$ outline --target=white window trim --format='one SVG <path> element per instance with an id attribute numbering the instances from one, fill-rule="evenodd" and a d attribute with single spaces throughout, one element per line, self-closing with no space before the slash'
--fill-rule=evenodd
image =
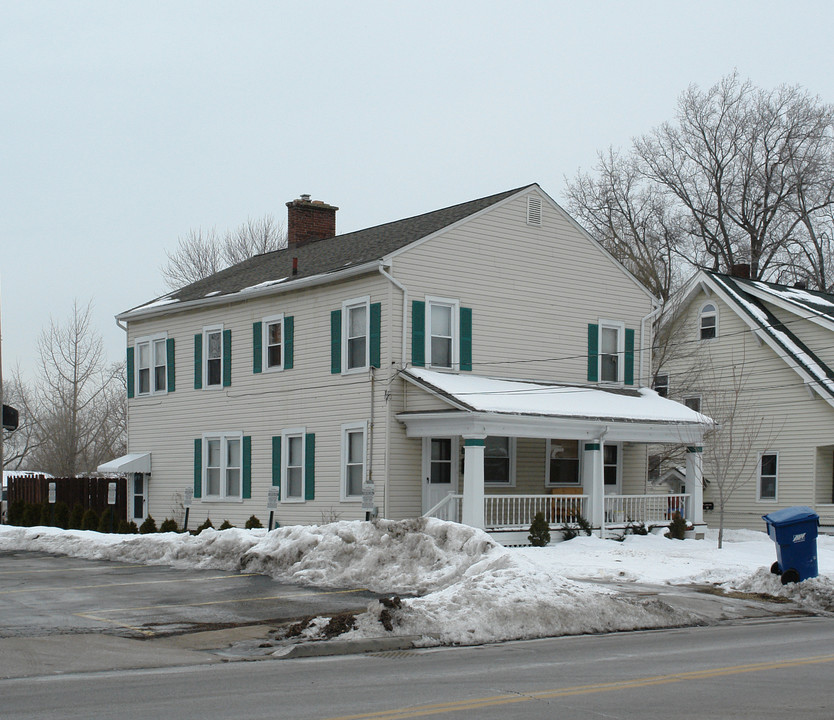
<path id="1" fill-rule="evenodd" d="M 285 352 L 285 335 L 284 314 L 280 313 L 262 318 L 262 361 L 261 366 L 262 372 L 280 372 L 284 370 Z M 277 322 L 281 322 L 281 362 L 279 366 L 269 366 L 268 361 L 268 352 L 269 348 L 268 343 L 269 332 L 268 331 L 269 325 Z"/>
<path id="2" fill-rule="evenodd" d="M 551 482 L 550 477 L 550 466 L 551 444 L 553 440 L 560 440 L 560 438 L 548 438 L 546 442 L 545 471 L 545 486 L 556 488 L 582 488 L 582 467 L 583 445 L 585 441 L 581 439 L 577 440 L 578 446 L 578 457 L 577 461 L 578 475 L 578 482 L 574 483 L 559 483 Z M 572 438 L 561 438 L 561 440 L 572 440 Z"/>
<path id="3" fill-rule="evenodd" d="M 778 451 L 773 451 L 767 450 L 759 453 L 757 469 L 757 477 L 756 498 L 758 502 L 773 504 L 778 503 L 779 485 L 780 460 Z M 761 497 L 762 481 L 762 457 L 766 455 L 776 455 L 776 473 L 775 478 L 774 497 Z"/>
<path id="4" fill-rule="evenodd" d="M 342 364 L 342 375 L 367 372 L 370 366 L 370 296 L 365 296 L 348 300 L 342 303 L 342 340 L 341 344 Z M 348 348 L 349 310 L 361 306 L 365 307 L 365 363 L 362 367 L 348 368 Z"/>
<path id="5" fill-rule="evenodd" d="M 306 436 L 307 432 L 306 427 L 298 427 L 282 430 L 281 436 L 281 504 L 294 504 L 305 503 L 306 487 Z M 302 442 L 301 445 L 301 497 L 288 497 L 288 488 L 287 465 L 289 457 L 289 437 L 301 437 Z"/>
<path id="6" fill-rule="evenodd" d="M 244 461 L 243 432 L 237 431 L 224 431 L 222 432 L 205 432 L 202 436 L 202 502 L 212 503 L 217 502 L 243 502 L 243 469 Z M 230 496 L 225 494 L 226 484 L 226 469 L 225 460 L 227 456 L 226 443 L 228 439 L 237 439 L 240 444 L 240 495 Z M 208 440 L 214 440 L 218 438 L 221 442 L 220 456 L 221 454 L 220 495 L 209 495 L 207 483 L 208 457 Z"/>
<path id="7" fill-rule="evenodd" d="M 362 495 L 347 495 L 347 463 L 348 455 L 347 434 L 354 431 L 361 430 L 363 434 L 364 441 L 363 446 L 363 458 L 362 463 L 363 467 L 362 480 L 363 486 L 367 481 L 367 458 L 368 424 L 367 420 L 357 422 L 347 423 L 341 424 L 341 445 L 340 468 L 340 502 L 362 502 Z"/>
<path id="8" fill-rule="evenodd" d="M 509 482 L 506 483 L 484 482 L 484 487 L 516 487 L 516 470 L 517 448 L 517 438 L 513 437 L 509 437 Z M 496 435 L 496 437 L 505 437 L 507 436 Z M 486 461 L 486 457 L 485 455 L 484 461 Z"/>
<path id="9" fill-rule="evenodd" d="M 425 342 L 424 354 L 426 367 L 437 370 L 460 371 L 460 351 L 459 347 L 460 335 L 460 303 L 459 299 L 430 296 L 425 296 L 425 328 L 424 332 Z M 451 307 L 451 329 L 452 333 L 451 366 L 437 366 L 431 364 L 431 344 L 432 340 L 431 329 L 431 310 L 433 305 Z"/>
<path id="10" fill-rule="evenodd" d="M 710 300 L 703 303 L 700 308 L 698 313 L 697 328 L 697 333 L 698 341 L 703 342 L 710 342 L 718 339 L 719 335 L 719 315 L 718 306 L 714 300 Z M 708 306 L 712 306 L 715 311 L 707 311 L 706 315 L 715 317 L 715 323 L 714 327 L 715 333 L 714 337 L 710 338 L 702 338 L 701 334 L 702 330 L 702 320 L 705 315 L 705 308 Z"/>
<path id="11" fill-rule="evenodd" d="M 167 332 L 136 338 L 134 342 L 134 397 L 148 397 L 152 395 L 168 394 L 168 381 Z M 154 373 L 153 355 L 154 343 L 160 340 L 165 341 L 165 371 L 166 381 L 164 390 L 155 390 L 153 381 Z M 148 343 L 149 349 L 149 391 L 142 393 L 139 390 L 140 386 L 139 379 L 139 345 Z"/>
<path id="12" fill-rule="evenodd" d="M 202 342 L 203 346 L 202 353 L 202 366 L 203 380 L 202 385 L 203 389 L 212 390 L 222 390 L 223 386 L 224 363 L 223 332 L 224 328 L 222 324 L 219 325 L 205 326 L 202 332 Z M 208 358 L 209 346 L 208 335 L 215 332 L 220 332 L 220 383 L 209 386 L 208 379 L 208 366 L 209 356 Z"/>
<path id="13" fill-rule="evenodd" d="M 599 318 L 598 323 L 597 366 L 599 382 L 600 384 L 612 386 L 624 384 L 625 356 L 625 324 L 622 322 L 603 319 Z M 617 365 L 618 377 L 616 381 L 605 380 L 602 378 L 603 362 L 602 339 L 603 328 L 617 330 L 617 352 L 618 360 Z"/>

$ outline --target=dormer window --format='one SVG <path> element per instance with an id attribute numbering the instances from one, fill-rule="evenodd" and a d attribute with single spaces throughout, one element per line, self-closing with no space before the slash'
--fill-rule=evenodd
<path id="1" fill-rule="evenodd" d="M 699 317 L 699 336 L 701 340 L 713 339 L 717 337 L 717 325 L 718 315 L 716 306 L 711 303 L 707 303 L 701 309 Z"/>

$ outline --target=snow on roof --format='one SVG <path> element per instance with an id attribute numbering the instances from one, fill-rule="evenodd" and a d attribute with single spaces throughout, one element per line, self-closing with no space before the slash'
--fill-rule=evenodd
<path id="1" fill-rule="evenodd" d="M 820 293 L 816 293 L 800 288 L 783 286 L 779 286 L 761 281 L 753 281 L 752 284 L 756 287 L 765 292 L 776 297 L 780 297 L 793 302 L 805 305 L 818 306 L 824 308 L 829 312 L 834 308 L 834 301 L 831 296 L 827 297 Z"/>
<path id="2" fill-rule="evenodd" d="M 567 385 L 537 381 L 500 379 L 467 374 L 457 374 L 414 368 L 410 368 L 402 373 L 476 412 L 632 421 L 696 424 L 712 424 L 712 420 L 680 403 L 661 397 L 650 388 L 628 389 Z"/>

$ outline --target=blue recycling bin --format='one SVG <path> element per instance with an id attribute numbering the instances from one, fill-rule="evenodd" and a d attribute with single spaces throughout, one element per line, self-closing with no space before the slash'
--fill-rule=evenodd
<path id="1" fill-rule="evenodd" d="M 783 585 L 816 577 L 818 573 L 816 538 L 818 534 L 819 516 L 808 506 L 795 506 L 775 511 L 761 517 L 766 521 L 769 536 L 777 545 L 777 561 L 770 569 L 775 574 L 779 574 Z"/>

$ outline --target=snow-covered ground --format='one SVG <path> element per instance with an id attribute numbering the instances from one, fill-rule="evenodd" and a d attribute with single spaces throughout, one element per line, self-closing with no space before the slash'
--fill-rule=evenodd
<path id="1" fill-rule="evenodd" d="M 775 557 L 775 546 L 764 532 L 726 531 L 724 549 L 718 550 L 714 532 L 704 540 L 671 540 L 659 535 L 629 536 L 622 542 L 583 536 L 544 548 L 503 548 L 485 533 L 468 527 L 431 519 L 400 521 L 340 522 L 318 526 L 294 526 L 272 530 L 207 530 L 197 536 L 169 533 L 124 536 L 39 527 L 27 528 L 0 526 L 0 550 L 36 550 L 79 557 L 187 567 L 261 572 L 279 580 L 323 587 L 364 587 L 376 592 L 406 595 L 393 609 L 374 602 L 343 638 L 405 635 L 422 637 L 421 644 L 473 644 L 512 639 L 692 624 L 694 619 L 660 601 L 620 592 L 592 581 L 644 582 L 655 584 L 719 584 L 723 589 L 784 596 L 815 610 L 834 610 L 834 537 L 818 537 L 819 578 L 784 587 L 768 570 Z M 318 638 L 328 619 L 315 619 L 301 637 Z"/>

